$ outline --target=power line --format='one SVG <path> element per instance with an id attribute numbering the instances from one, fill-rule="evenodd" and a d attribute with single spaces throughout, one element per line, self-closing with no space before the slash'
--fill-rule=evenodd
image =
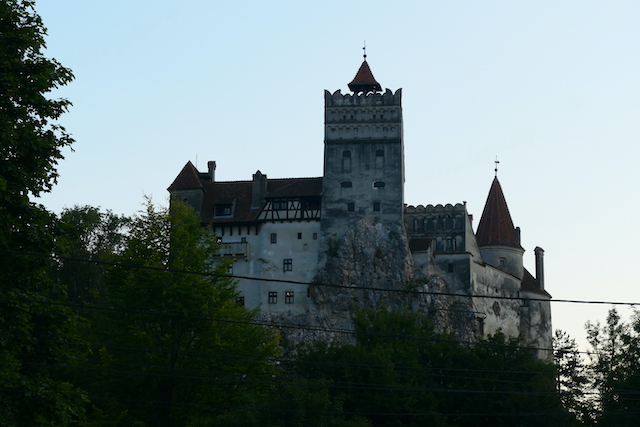
<path id="1" fill-rule="evenodd" d="M 22 251 L 16 251 L 0 249 L 1 252 L 19 255 L 38 257 L 108 266 L 113 267 L 129 268 L 172 273 L 245 280 L 261 282 L 280 283 L 318 287 L 324 287 L 355 290 L 365 290 L 379 292 L 387 292 L 411 295 L 423 295 L 446 296 L 468 298 L 484 298 L 500 300 L 521 300 L 545 302 L 583 304 L 612 305 L 633 306 L 640 305 L 640 302 L 632 302 L 597 300 L 557 299 L 533 298 L 527 298 L 508 296 L 471 294 L 461 294 L 449 292 L 439 292 L 422 290 L 384 288 L 369 286 L 353 286 L 278 279 L 272 279 L 238 275 L 174 269 L 162 267 L 143 266 L 132 264 L 85 259 L 48 254 L 44 254 Z"/>

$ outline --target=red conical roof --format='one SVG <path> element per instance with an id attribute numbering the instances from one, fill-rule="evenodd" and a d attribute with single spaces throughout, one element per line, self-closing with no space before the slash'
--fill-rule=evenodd
<path id="1" fill-rule="evenodd" d="M 381 85 L 376 81 L 365 58 L 355 77 L 348 85 L 349 89 L 355 93 L 364 92 L 375 92 L 382 91 Z"/>
<path id="2" fill-rule="evenodd" d="M 506 246 L 510 247 L 521 248 L 518 235 L 514 227 L 500 183 L 496 177 L 492 183 L 476 234 L 477 243 L 480 247 L 491 246 Z"/>

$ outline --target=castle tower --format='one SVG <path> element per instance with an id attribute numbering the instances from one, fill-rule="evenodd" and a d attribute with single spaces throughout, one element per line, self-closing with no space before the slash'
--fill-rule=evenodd
<path id="1" fill-rule="evenodd" d="M 322 216 L 322 229 L 325 237 L 342 236 L 354 222 L 364 218 L 370 224 L 380 223 L 402 223 L 404 202 L 403 195 L 404 173 L 403 132 L 401 97 L 401 88 L 394 93 L 388 89 L 383 93 L 380 85 L 373 76 L 365 55 L 365 59 L 349 87 L 354 93 L 343 95 L 339 89 L 332 94 L 325 90 L 325 141 Z"/>
<path id="2" fill-rule="evenodd" d="M 496 176 L 493 181 L 476 233 L 477 244 L 480 248 L 483 260 L 489 264 L 506 272 L 521 280 L 523 276 L 523 258 L 524 250 L 521 246 L 519 229 L 514 227 L 501 186 Z"/>

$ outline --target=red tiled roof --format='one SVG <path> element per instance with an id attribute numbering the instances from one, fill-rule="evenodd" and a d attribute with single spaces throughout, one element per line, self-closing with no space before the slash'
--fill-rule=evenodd
<path id="1" fill-rule="evenodd" d="M 504 195 L 497 177 L 493 181 L 476 233 L 477 242 L 480 247 L 489 246 L 506 246 L 510 247 L 521 248 L 518 236 L 513 224 Z"/>
<path id="2" fill-rule="evenodd" d="M 521 291 L 536 293 L 544 296 L 551 297 L 551 295 L 544 290 L 539 288 L 535 278 L 531 275 L 525 267 L 523 277 L 521 283 Z"/>
<path id="3" fill-rule="evenodd" d="M 365 58 L 355 77 L 348 85 L 350 90 L 357 93 L 362 91 L 367 92 L 374 91 L 382 91 L 381 85 L 376 81 Z"/>
<path id="4" fill-rule="evenodd" d="M 168 188 L 168 191 L 180 190 L 195 189 L 202 189 L 202 184 L 200 180 L 198 171 L 192 163 L 188 161 L 179 174 L 173 182 Z"/>
<path id="5" fill-rule="evenodd" d="M 268 180 L 268 193 L 266 198 L 284 198 L 291 197 L 320 196 L 322 192 L 322 178 L 291 178 L 293 179 Z"/>
<path id="6" fill-rule="evenodd" d="M 249 222 L 256 220 L 264 204 L 252 209 L 252 181 L 232 181 L 230 182 L 202 182 L 204 194 L 200 216 L 202 222 L 228 223 Z M 267 179 L 267 194 L 265 198 L 288 198 L 299 197 L 320 196 L 322 189 L 322 177 L 314 178 L 272 179 Z M 232 218 L 214 218 L 214 205 L 219 204 L 226 204 L 235 202 Z"/>

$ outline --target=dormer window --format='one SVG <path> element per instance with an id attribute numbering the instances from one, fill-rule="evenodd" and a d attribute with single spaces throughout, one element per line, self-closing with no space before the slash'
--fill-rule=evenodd
<path id="1" fill-rule="evenodd" d="M 232 215 L 232 211 L 233 205 L 229 203 L 230 204 L 216 204 L 214 207 L 214 216 L 217 217 L 229 217 Z"/>

